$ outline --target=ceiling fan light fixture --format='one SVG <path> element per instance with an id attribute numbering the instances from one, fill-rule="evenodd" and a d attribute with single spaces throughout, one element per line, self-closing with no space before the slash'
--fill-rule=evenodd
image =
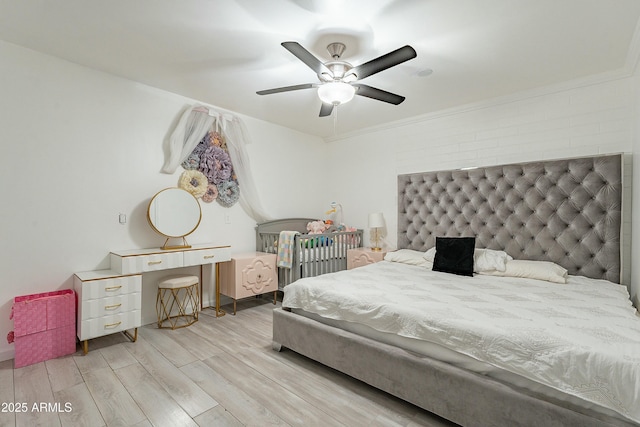
<path id="1" fill-rule="evenodd" d="M 327 104 L 338 105 L 348 102 L 353 99 L 356 90 L 354 86 L 343 82 L 329 82 L 318 87 L 318 95 L 322 102 Z"/>

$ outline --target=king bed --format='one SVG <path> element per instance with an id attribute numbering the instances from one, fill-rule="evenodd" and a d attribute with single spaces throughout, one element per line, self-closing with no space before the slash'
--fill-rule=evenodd
<path id="1" fill-rule="evenodd" d="M 398 251 L 392 252 L 382 262 L 357 269 L 299 280 L 286 287 L 282 309 L 274 310 L 273 343 L 276 350 L 286 347 L 464 426 L 627 426 L 640 424 L 640 319 L 630 301 L 627 287 L 619 285 L 621 270 L 620 241 L 622 186 L 622 155 L 602 156 L 398 176 Z M 470 241 L 473 273 L 463 275 L 446 273 L 442 266 L 446 243 Z"/>

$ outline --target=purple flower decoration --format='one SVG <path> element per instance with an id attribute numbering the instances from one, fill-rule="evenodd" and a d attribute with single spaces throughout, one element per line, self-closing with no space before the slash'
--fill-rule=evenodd
<path id="1" fill-rule="evenodd" d="M 202 143 L 206 146 L 204 147 L 207 148 L 211 145 L 213 145 L 212 143 L 213 137 L 213 133 L 214 132 L 210 131 L 206 133 L 201 142 Z"/>
<path id="2" fill-rule="evenodd" d="M 194 155 L 200 156 L 209 146 L 209 141 L 207 136 L 208 134 L 198 143 L 194 149 L 191 154 Z"/>
<path id="3" fill-rule="evenodd" d="M 230 157 L 222 148 L 215 146 L 209 146 L 200 157 L 200 161 L 199 170 L 206 175 L 209 182 L 216 185 L 228 180 L 231 176 L 233 172 L 233 169 Z"/>

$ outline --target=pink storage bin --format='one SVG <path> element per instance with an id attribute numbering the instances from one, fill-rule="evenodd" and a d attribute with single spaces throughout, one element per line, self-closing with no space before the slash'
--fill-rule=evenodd
<path id="1" fill-rule="evenodd" d="M 74 290 L 63 290 L 58 291 L 14 297 L 11 316 L 14 320 L 14 330 L 8 334 L 8 342 L 15 341 L 15 356 L 14 367 L 18 368 L 76 352 L 76 329 L 75 324 L 76 298 Z"/>

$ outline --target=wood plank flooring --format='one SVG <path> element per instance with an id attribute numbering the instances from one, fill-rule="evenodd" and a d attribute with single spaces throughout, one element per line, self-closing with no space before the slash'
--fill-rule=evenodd
<path id="1" fill-rule="evenodd" d="M 79 351 L 73 355 L 13 370 L 13 360 L 0 362 L 0 426 L 32 427 L 37 426 L 268 426 L 454 426 L 449 422 L 291 351 L 276 352 L 271 349 L 272 305 L 267 298 L 239 301 L 237 314 L 216 318 L 212 310 L 204 309 L 198 322 L 187 328 L 172 331 L 149 325 L 139 329 L 138 341 L 132 344 L 120 333 L 90 341 L 90 353 L 85 356 Z"/>

